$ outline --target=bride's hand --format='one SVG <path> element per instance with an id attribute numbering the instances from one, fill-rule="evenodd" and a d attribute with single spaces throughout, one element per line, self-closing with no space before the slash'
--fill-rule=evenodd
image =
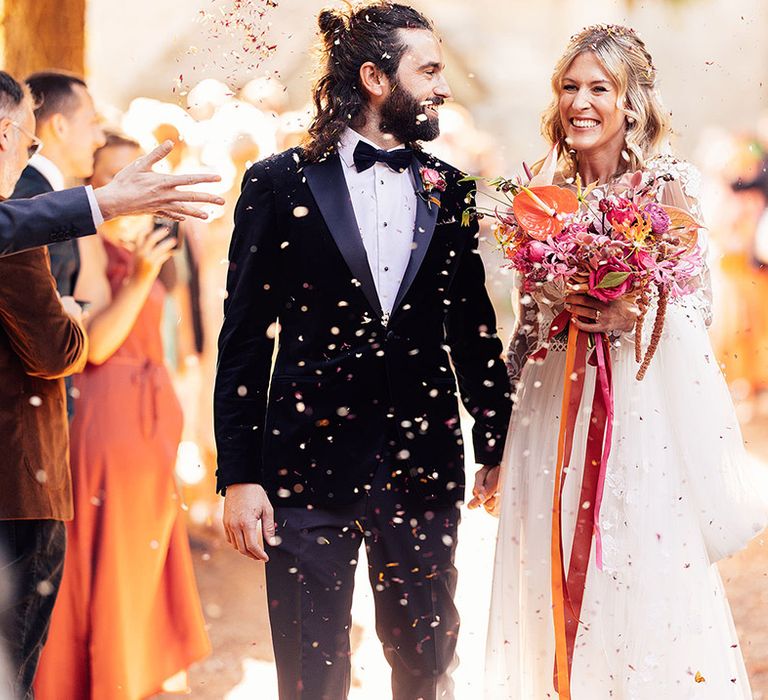
<path id="1" fill-rule="evenodd" d="M 483 506 L 487 512 L 493 515 L 497 515 L 497 507 L 500 470 L 500 466 L 483 466 L 476 474 L 473 490 L 473 497 L 468 504 L 469 509 L 473 509 Z"/>
<path id="2" fill-rule="evenodd" d="M 565 308 L 572 313 L 575 325 L 581 330 L 594 333 L 618 331 L 623 332 L 632 330 L 639 315 L 639 310 L 635 302 L 625 299 L 620 299 L 609 302 L 603 302 L 585 294 L 570 294 L 566 299 Z"/>

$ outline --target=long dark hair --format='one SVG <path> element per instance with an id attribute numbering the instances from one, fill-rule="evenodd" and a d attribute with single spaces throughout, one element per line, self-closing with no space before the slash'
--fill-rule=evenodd
<path id="1" fill-rule="evenodd" d="M 335 150 L 342 133 L 347 126 L 361 126 L 362 113 L 366 101 L 359 80 L 359 68 L 366 62 L 373 62 L 390 80 L 394 79 L 406 47 L 401 40 L 398 29 L 421 29 L 433 31 L 433 25 L 425 16 L 409 6 L 387 2 L 373 2 L 345 12 L 329 9 L 321 11 L 318 20 L 321 38 L 321 72 L 313 90 L 315 114 L 309 129 L 309 139 L 305 146 L 306 157 L 311 161 L 316 161 Z"/>

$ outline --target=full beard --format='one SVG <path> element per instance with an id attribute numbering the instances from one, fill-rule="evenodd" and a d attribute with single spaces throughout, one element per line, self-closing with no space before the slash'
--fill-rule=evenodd
<path id="1" fill-rule="evenodd" d="M 391 134 L 396 140 L 402 143 L 410 143 L 418 141 L 432 141 L 440 135 L 439 117 L 429 117 L 426 113 L 425 104 L 417 99 L 403 88 L 396 84 L 386 101 L 382 106 L 379 127 L 382 132 Z M 430 101 L 436 105 L 442 104 L 443 100 L 439 98 L 434 98 Z"/>

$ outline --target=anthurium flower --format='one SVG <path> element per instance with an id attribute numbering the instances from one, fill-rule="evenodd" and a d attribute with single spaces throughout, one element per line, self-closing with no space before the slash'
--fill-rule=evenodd
<path id="1" fill-rule="evenodd" d="M 552 185 L 524 189 L 513 198 L 513 211 L 519 225 L 533 238 L 539 240 L 544 240 L 548 237 L 558 234 L 563 228 L 568 218 L 577 212 L 579 208 L 579 203 L 575 193 L 569 190 Z"/>

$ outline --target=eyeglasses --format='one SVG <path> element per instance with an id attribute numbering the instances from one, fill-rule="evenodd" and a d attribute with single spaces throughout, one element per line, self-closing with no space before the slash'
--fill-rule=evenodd
<path id="1" fill-rule="evenodd" d="M 11 125 L 18 129 L 23 134 L 32 140 L 27 149 L 29 159 L 41 150 L 43 143 L 39 138 L 32 134 L 16 122 L 10 121 Z"/>

